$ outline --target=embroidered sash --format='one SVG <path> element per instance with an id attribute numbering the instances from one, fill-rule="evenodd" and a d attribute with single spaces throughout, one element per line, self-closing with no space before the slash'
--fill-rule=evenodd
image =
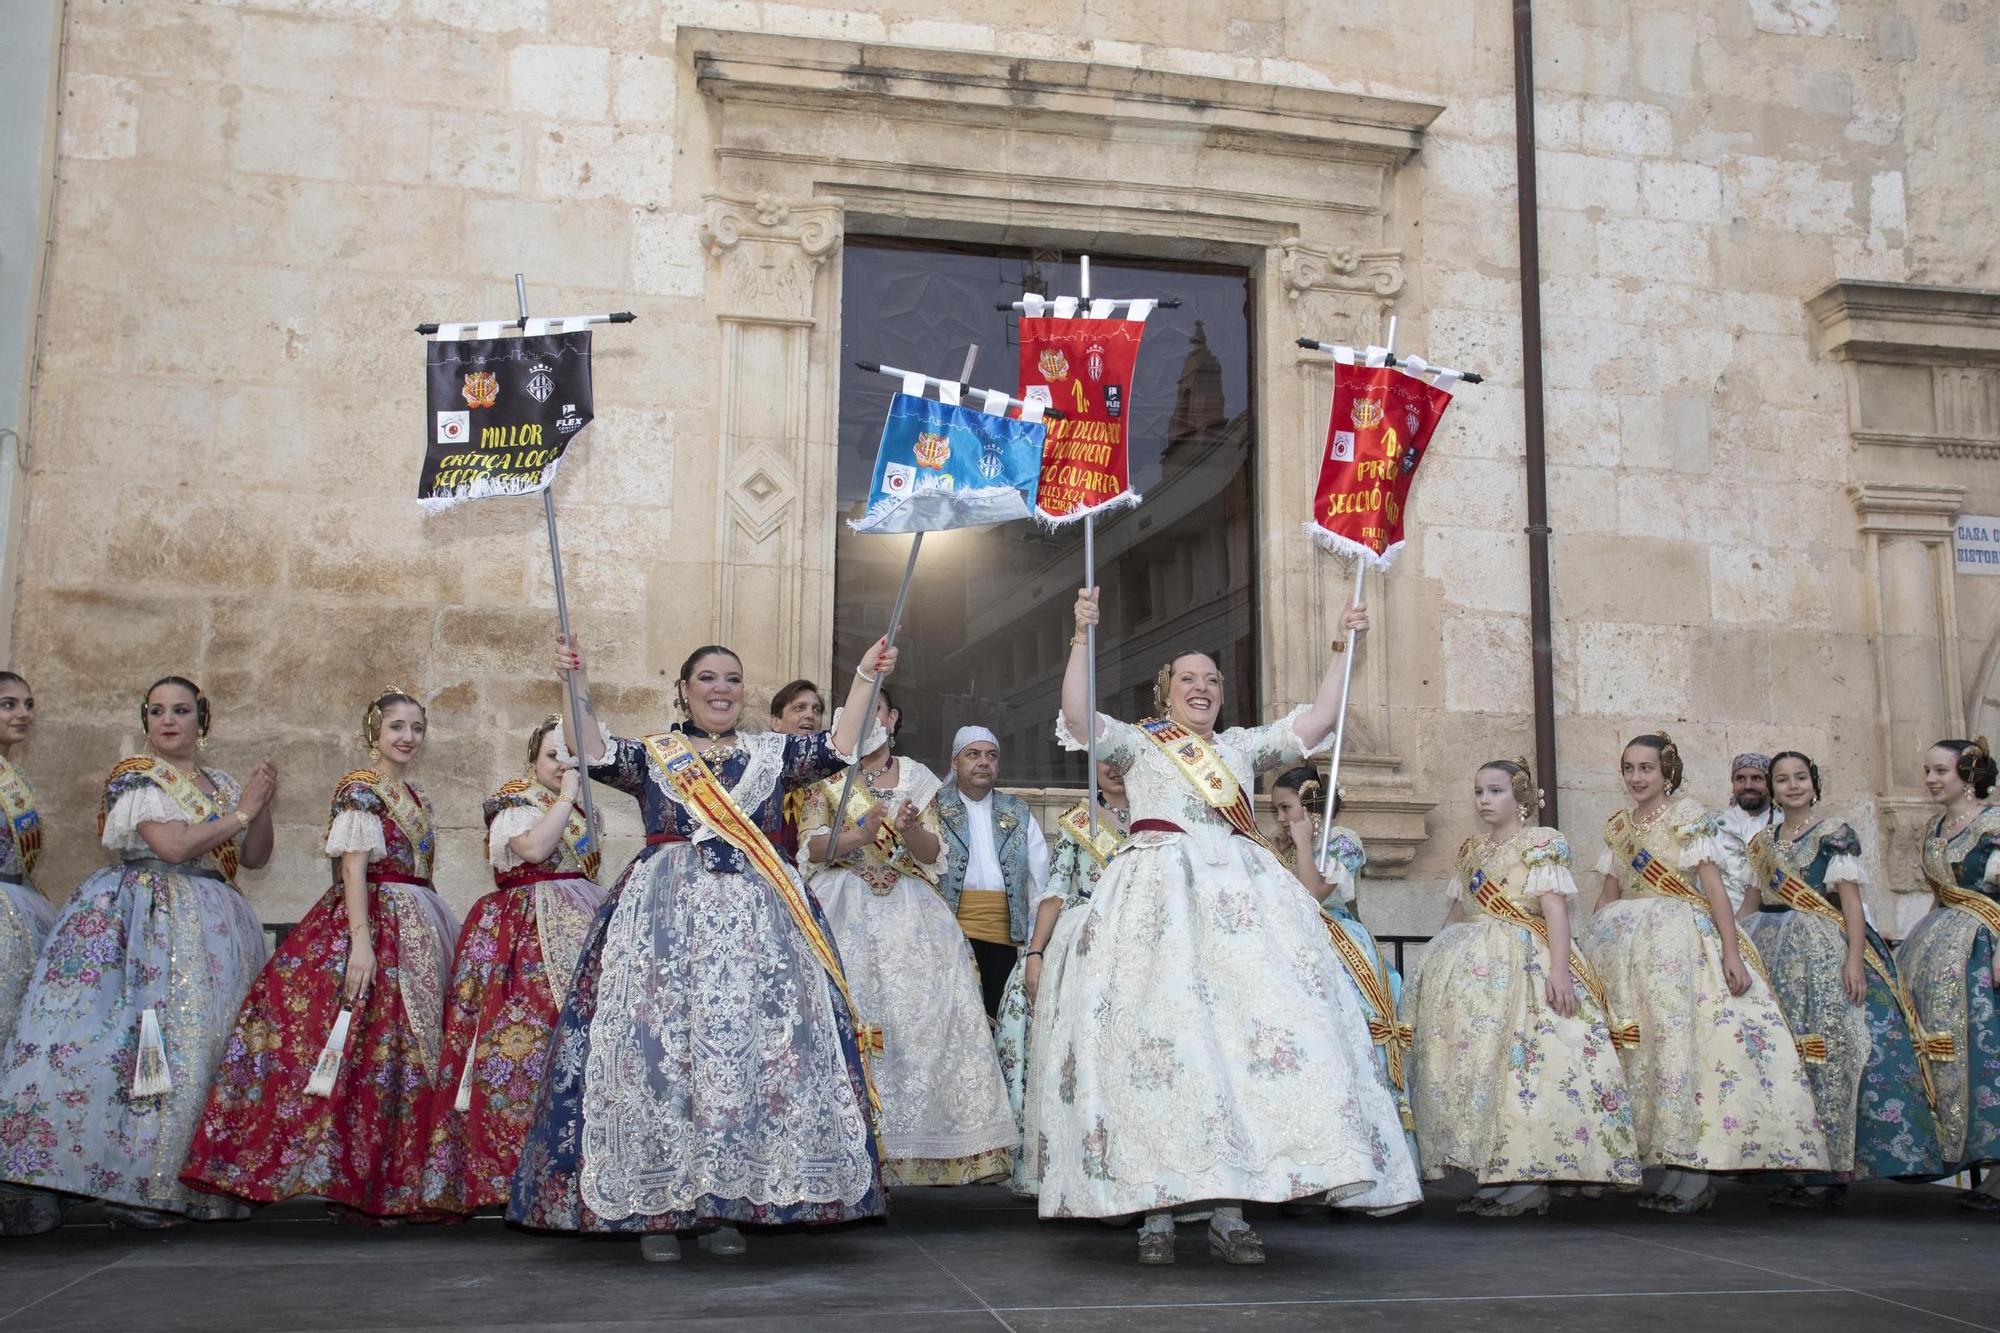
<path id="1" fill-rule="evenodd" d="M 1906 984 L 1872 945 L 1864 939 L 1864 963 L 1885 985 L 1905 1019 L 1919 1063 L 1919 1070 L 1928 1098 L 1936 1101 L 1930 1067 L 1931 1062 L 1949 1062 L 1956 1057 L 1956 1040 L 1952 1034 L 1926 1032 Z M 1757 874 L 1765 877 L 1772 890 L 1793 910 L 1813 914 L 1846 930 L 1843 912 L 1822 894 L 1817 892 L 1779 859 L 1775 846 L 1776 832 L 1771 832 L 1769 844 L 1762 833 L 1752 844 L 1751 853 Z"/>
<path id="2" fill-rule="evenodd" d="M 99 828 L 101 834 L 110 810 L 109 787 L 119 777 L 132 774 L 141 774 L 168 795 L 180 809 L 191 817 L 189 823 L 200 824 L 217 821 L 231 809 L 202 791 L 184 771 L 148 756 L 136 756 L 122 761 L 113 769 L 107 780 L 105 796 L 100 805 Z M 226 879 L 233 887 L 240 862 L 240 849 L 233 838 L 215 847 L 211 853 Z"/>
<path id="3" fill-rule="evenodd" d="M 0 758 L 0 814 L 6 818 L 22 861 L 24 874 L 31 877 L 42 847 L 42 830 L 34 796 L 24 776 L 16 766 L 4 758 Z"/>
<path id="4" fill-rule="evenodd" d="M 876 895 L 883 896 L 892 891 L 899 877 L 905 875 L 917 878 L 934 889 L 938 887 L 938 872 L 921 864 L 908 849 L 892 818 L 885 818 L 879 826 L 872 843 L 850 851 L 841 862 L 865 881 Z M 850 824 L 857 825 L 879 797 L 858 781 L 849 796 L 845 820 L 832 819 L 831 830 L 840 830 Z M 844 777 L 833 777 L 821 783 L 829 811 L 844 783 Z"/>
<path id="5" fill-rule="evenodd" d="M 1372 964 L 1358 942 L 1335 922 L 1321 915 L 1321 919 L 1338 957 L 1373 1012 L 1368 1018 L 1368 1030 L 1373 1043 L 1384 1048 L 1389 1077 L 1399 1090 L 1406 1090 L 1404 1059 L 1413 1042 L 1412 1025 L 1398 1021 L 1386 964 L 1378 960 Z"/>
<path id="6" fill-rule="evenodd" d="M 744 813 L 698 753 L 677 732 L 645 736 L 644 745 L 673 792 L 700 823 L 742 854 L 777 894 L 801 934 L 841 996 L 854 1023 L 857 1042 L 864 1055 L 882 1051 L 881 1029 L 863 1026 L 833 944 L 817 924 L 802 891 L 790 876 L 786 862 L 760 827 Z M 872 1109 L 879 1115 L 881 1108 L 865 1058 L 862 1063 L 864 1083 Z"/>
<path id="7" fill-rule="evenodd" d="M 1094 840 L 1089 830 L 1089 817 L 1086 803 L 1080 801 L 1063 813 L 1058 820 L 1058 829 L 1079 846 L 1091 859 L 1098 871 L 1102 871 L 1124 841 L 1111 821 L 1100 821 Z"/>
<path id="8" fill-rule="evenodd" d="M 1681 902 L 1704 913 L 1712 913 L 1708 899 L 1676 871 L 1668 867 L 1648 850 L 1640 849 L 1631 861 L 1632 867 L 1645 883 L 1661 896 Z M 1742 957 L 1770 989 L 1771 981 L 1764 961 L 1740 923 L 1732 921 Z M 1795 1034 L 1794 1038 L 1801 1060 L 1806 1063 L 1824 1063 L 1828 1053 L 1824 1037 L 1819 1034 Z"/>
<path id="9" fill-rule="evenodd" d="M 595 880 L 601 867 L 601 854 L 584 818 L 580 805 L 574 803 L 562 834 L 562 839 L 576 857 L 584 877 Z M 502 785 L 494 794 L 498 797 L 525 796 L 545 812 L 553 807 L 556 795 L 538 782 L 515 778 Z"/>
<path id="10" fill-rule="evenodd" d="M 1164 754 L 1205 803 L 1223 817 L 1235 831 L 1277 856 L 1277 850 L 1267 839 L 1254 816 L 1247 793 L 1209 741 L 1177 723 L 1162 717 L 1139 721 L 1137 728 Z"/>
<path id="11" fill-rule="evenodd" d="M 1994 933 L 1996 941 L 2000 941 L 2000 904 L 1983 894 L 1960 886 L 1933 864 L 1931 849 L 1927 846 L 1923 866 L 1925 877 L 1940 905 L 1956 909 L 1972 916 Z M 1948 849 L 1948 842 L 1940 837 L 1926 840 Z M 1947 850 L 1934 859 L 1949 866 L 1949 855 Z"/>
<path id="12" fill-rule="evenodd" d="M 1524 910 L 1480 870 L 1473 871 L 1468 884 L 1468 892 L 1482 910 L 1507 924 L 1530 930 L 1552 954 L 1552 943 L 1545 920 Z M 1640 1044 L 1641 1030 L 1637 1022 L 1619 1023 L 1614 1017 L 1601 978 L 1572 940 L 1569 957 L 1571 971 L 1602 1012 L 1614 1047 L 1627 1050 Z"/>

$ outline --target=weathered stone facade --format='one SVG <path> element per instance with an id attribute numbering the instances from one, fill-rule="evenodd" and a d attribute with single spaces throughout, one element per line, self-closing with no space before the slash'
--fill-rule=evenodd
<path id="1" fill-rule="evenodd" d="M 268 753 L 284 775 L 279 859 L 247 882 L 266 918 L 295 918 L 326 883 L 315 842 L 368 693 L 394 683 L 435 699 L 426 780 L 446 823 L 441 881 L 461 908 L 482 890 L 477 798 L 517 767 L 522 736 L 559 698 L 547 670 L 554 608 L 538 506 L 491 501 L 426 520 L 415 510 L 417 322 L 507 313 L 518 268 L 540 313 L 631 308 L 641 321 L 598 338 L 598 419 L 560 484 L 570 597 L 609 721 L 656 723 L 683 653 L 710 638 L 740 646 L 758 687 L 830 670 L 832 408 L 839 364 L 839 245 L 860 231 L 1237 263 L 1258 283 L 1259 528 L 1265 711 L 1310 691 L 1341 595 L 1339 575 L 1300 538 L 1329 372 L 1291 347 L 1295 334 L 1368 341 L 1397 313 L 1400 344 L 1490 376 L 1461 394 L 1418 487 L 1412 546 L 1373 593 L 1380 625 L 1361 661 L 1344 784 L 1386 875 L 1363 891 L 1380 928 L 1430 929 L 1478 760 L 1532 749 L 1510 13 L 1507 4 L 892 0 L 847 10 L 745 0 L 117 0 L 68 4 L 52 250 L 36 343 L 11 659 L 37 686 L 42 729 L 24 759 L 51 807 L 44 887 L 61 896 L 98 856 L 88 830 L 101 773 L 136 742 L 137 691 L 165 670 L 195 675 L 216 700 L 216 758 L 239 773 Z M 1889 850 L 1879 889 L 1912 890 L 1911 831 L 1923 812 L 1914 757 L 1939 734 L 2000 730 L 2000 580 L 1951 573 L 1951 517 L 2000 511 L 2000 295 L 1909 288 L 2000 288 L 1995 14 L 1977 3 L 1908 8 L 1853 0 L 1568 1 L 1537 6 L 1536 68 L 1563 825 L 1591 863 L 1624 735 L 1665 723 L 1683 742 L 1698 797 L 1721 800 L 1731 751 L 1797 747 L 1822 757 L 1838 804 Z"/>

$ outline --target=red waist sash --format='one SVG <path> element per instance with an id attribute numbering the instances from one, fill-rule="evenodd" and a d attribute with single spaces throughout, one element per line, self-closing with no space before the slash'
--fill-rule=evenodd
<path id="1" fill-rule="evenodd" d="M 649 845 L 657 845 L 677 843 L 685 843 L 691 841 L 688 837 L 677 832 L 669 831 L 651 833 L 646 836 L 645 842 Z"/>
<path id="2" fill-rule="evenodd" d="M 367 881 L 372 884 L 399 884 L 434 889 L 430 879 L 408 875 L 392 871 L 379 871 L 371 867 L 367 873 Z"/>
<path id="3" fill-rule="evenodd" d="M 1135 835 L 1142 832 L 1155 831 L 1186 834 L 1188 830 L 1176 823 L 1168 820 L 1148 818 L 1134 821 L 1130 826 L 1130 832 Z M 1232 836 L 1248 837 L 1249 835 L 1231 825 L 1229 830 Z"/>
<path id="4" fill-rule="evenodd" d="M 518 867 L 509 871 L 493 873 L 497 888 L 509 889 L 553 880 L 587 878 L 579 873 L 571 871 L 551 871 L 528 867 Z"/>

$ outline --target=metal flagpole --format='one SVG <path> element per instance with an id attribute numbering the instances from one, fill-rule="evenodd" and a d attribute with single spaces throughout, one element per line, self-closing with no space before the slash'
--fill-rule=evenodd
<path id="1" fill-rule="evenodd" d="M 1086 627 L 1087 677 L 1087 715 L 1085 721 L 1087 733 L 1087 812 L 1089 833 L 1095 839 L 1098 826 L 1097 720 L 1098 714 L 1097 665 L 1097 625 L 1093 623 Z M 1084 517 L 1085 587 L 1096 588 L 1095 528 L 1096 514 L 1091 512 Z M 1089 255 L 1081 255 L 1080 260 L 1079 293 L 1084 302 L 1090 298 Z M 1101 593 L 1098 604 L 1101 613 Z"/>
<path id="2" fill-rule="evenodd" d="M 830 865 L 835 860 L 837 843 L 845 828 L 847 808 L 864 755 L 862 751 L 873 725 L 873 717 L 882 688 L 879 669 L 871 684 L 857 739 L 855 761 L 848 765 L 838 803 L 834 808 L 832 825 L 822 863 Z M 893 607 L 890 623 L 885 639 L 885 647 L 893 647 L 900 629 L 904 611 L 925 534 L 920 531 L 914 534 L 905 570 Z M 977 343 L 968 346 L 959 383 L 969 384 L 979 348 Z"/>
<path id="3" fill-rule="evenodd" d="M 1327 790 L 1324 796 L 1319 845 L 1315 865 L 1323 877 L 1328 867 L 1334 807 L 1338 791 L 1338 777 L 1345 737 L 1345 721 L 1348 709 L 1358 632 L 1350 627 L 1347 631 L 1344 653 L 1341 702 L 1333 746 L 1330 757 Z M 1351 601 L 1357 604 L 1361 601 L 1367 561 L 1357 554 Z M 1391 314 L 1386 339 L 1386 345 L 1392 357 L 1397 319 Z"/>
<path id="4" fill-rule="evenodd" d="M 579 767 L 579 785 L 587 836 L 601 856 L 603 847 L 597 844 L 601 835 L 595 821 L 590 781 L 582 734 L 582 711 L 574 673 L 564 673 L 569 714 L 565 729 L 571 752 Z M 571 643 L 571 635 L 553 494 L 553 482 L 542 488 L 545 520 L 552 565 L 553 582 L 560 632 L 566 644 Z M 524 328 L 528 317 L 524 274 L 515 274 L 518 314 Z"/>

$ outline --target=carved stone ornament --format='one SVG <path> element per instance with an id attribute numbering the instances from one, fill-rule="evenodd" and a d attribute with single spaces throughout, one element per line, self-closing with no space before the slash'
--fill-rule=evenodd
<path id="1" fill-rule="evenodd" d="M 1280 266 L 1288 297 L 1295 301 L 1303 294 L 1314 290 L 1363 293 L 1385 298 L 1397 296 L 1404 286 L 1403 256 L 1401 250 L 1362 250 L 1352 246 L 1317 247 L 1294 237 L 1281 242 L 1282 255 Z"/>
<path id="2" fill-rule="evenodd" d="M 720 303 L 724 312 L 806 321 L 812 318 L 814 280 L 821 265 L 838 249 L 842 236 L 843 202 L 835 198 L 786 202 L 767 192 L 748 198 L 717 194 L 705 195 L 706 210 L 699 237 L 706 252 L 721 265 Z"/>

